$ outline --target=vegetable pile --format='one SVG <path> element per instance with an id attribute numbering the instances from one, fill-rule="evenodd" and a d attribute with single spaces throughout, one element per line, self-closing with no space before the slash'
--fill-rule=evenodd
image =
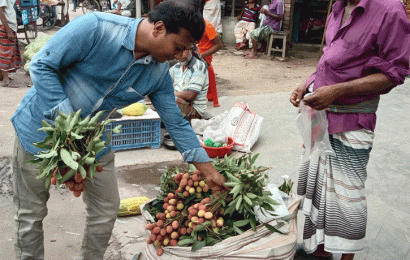
<path id="1" fill-rule="evenodd" d="M 147 224 L 146 228 L 150 231 L 151 235 L 147 242 L 149 244 L 155 244 L 159 256 L 163 254 L 163 246 L 189 246 L 194 251 L 206 246 L 211 246 L 229 237 L 238 235 L 249 229 L 256 231 L 257 225 L 264 224 L 270 231 L 280 232 L 269 224 L 260 222 L 253 208 L 259 207 L 267 211 L 271 214 L 274 210 L 273 205 L 279 204 L 270 197 L 272 193 L 263 189 L 267 183 L 267 174 L 263 173 L 269 168 L 254 165 L 258 155 L 253 156 L 249 154 L 238 158 L 230 158 L 226 156 L 222 159 L 213 161 L 213 165 L 227 180 L 225 185 L 231 188 L 214 196 L 198 170 L 191 170 L 187 172 L 179 172 L 179 168 L 169 169 L 162 175 L 160 184 L 161 194 L 154 200 L 146 206 L 148 211 L 154 218 L 155 222 Z"/>
<path id="2" fill-rule="evenodd" d="M 28 74 L 29 70 L 29 67 L 30 63 L 33 58 L 37 53 L 48 41 L 52 36 L 53 35 L 43 35 L 38 37 L 34 40 L 34 41 L 25 47 L 25 50 L 22 56 L 23 56 L 23 62 L 25 62 L 24 69 Z"/>
<path id="3" fill-rule="evenodd" d="M 47 189 L 53 184 L 60 188 L 60 185 L 64 183 L 73 193 L 75 197 L 79 197 L 85 189 L 85 181 L 88 177 L 92 181 L 96 173 L 103 170 L 96 159 L 96 154 L 100 152 L 106 147 L 106 143 L 102 139 L 105 127 L 113 120 L 105 120 L 99 123 L 99 118 L 106 111 L 101 111 L 92 117 L 88 116 L 84 119 L 80 117 L 81 109 L 68 115 L 59 111 L 53 126 L 44 120 L 40 123 L 44 126 L 37 131 L 44 131 L 47 135 L 43 141 L 34 144 L 35 147 L 46 150 L 39 152 L 31 162 L 40 164 L 38 178 L 45 179 L 45 185 Z M 113 133 L 120 133 L 121 124 L 112 130 Z M 108 144 L 111 139 L 111 132 L 107 132 Z"/>

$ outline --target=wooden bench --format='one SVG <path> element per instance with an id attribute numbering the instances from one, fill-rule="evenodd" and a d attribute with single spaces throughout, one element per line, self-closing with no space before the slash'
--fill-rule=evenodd
<path id="1" fill-rule="evenodd" d="M 269 37 L 269 39 L 267 47 L 267 55 L 270 56 L 272 52 L 280 52 L 282 53 L 282 57 L 284 60 L 286 52 L 286 47 L 287 37 L 289 33 L 289 31 L 279 31 L 281 32 L 276 32 L 271 34 Z M 274 39 L 282 39 L 282 47 L 281 49 L 277 49 L 272 46 L 274 41 Z"/>

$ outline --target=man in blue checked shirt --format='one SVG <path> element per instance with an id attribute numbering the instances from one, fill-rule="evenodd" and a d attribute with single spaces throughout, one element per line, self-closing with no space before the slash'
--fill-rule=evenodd
<path id="1" fill-rule="evenodd" d="M 37 165 L 27 163 L 39 150 L 32 144 L 45 139 L 45 132 L 37 132 L 43 120 L 53 121 L 57 115 L 57 111 L 68 113 L 82 109 L 81 116 L 92 115 L 101 110 L 110 111 L 114 108 L 121 108 L 138 101 L 148 96 L 161 117 L 175 144 L 186 162 L 191 162 L 203 173 L 209 186 L 216 192 L 224 188 L 224 178 L 211 164 L 208 156 L 201 146 L 188 121 L 183 118 L 175 101 L 174 88 L 168 70 L 168 63 L 162 63 L 191 48 L 202 36 L 205 26 L 203 18 L 194 2 L 173 0 L 163 2 L 150 12 L 147 19 L 133 19 L 105 13 L 90 13 L 77 18 L 58 31 L 32 60 L 30 70 L 33 86 L 24 97 L 20 105 L 11 119 L 17 135 L 13 154 L 15 219 L 16 223 L 16 232 L 15 249 L 18 259 L 44 259 L 44 254 L 42 221 L 47 214 L 46 203 L 49 197 L 49 191 L 45 189 L 44 179 L 35 179 L 39 172 Z M 96 156 L 104 170 L 95 177 L 93 182 L 87 181 L 83 199 L 87 206 L 86 225 L 81 250 L 81 259 L 102 259 L 107 247 L 118 211 L 120 201 L 114 167 L 114 154 L 112 149 L 105 149 Z"/>

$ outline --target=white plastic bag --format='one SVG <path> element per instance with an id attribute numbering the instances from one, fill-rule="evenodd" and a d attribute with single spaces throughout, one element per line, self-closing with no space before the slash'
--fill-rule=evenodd
<path id="1" fill-rule="evenodd" d="M 208 126 L 205 130 L 203 134 L 203 140 L 205 140 L 209 138 L 214 142 L 218 142 L 222 144 L 227 143 L 228 143 L 228 138 L 225 134 L 221 129 L 213 130 L 211 126 Z"/>
<path id="2" fill-rule="evenodd" d="M 331 155 L 335 156 L 335 153 L 331 146 L 329 139 L 327 115 L 325 110 L 318 111 L 313 109 L 312 108 L 301 103 L 300 108 L 300 113 L 296 119 L 298 129 L 302 137 L 304 146 L 305 148 L 305 152 L 302 156 L 302 161 L 304 162 L 310 160 L 314 156 L 324 156 Z"/>
<path id="3" fill-rule="evenodd" d="M 251 112 L 246 104 L 239 102 L 237 102 L 230 110 L 222 122 L 219 128 L 223 130 L 227 137 L 232 137 L 235 143 L 232 149 L 242 152 L 250 152 L 251 147 L 254 145 L 258 138 L 263 118 L 255 113 Z"/>
<path id="4" fill-rule="evenodd" d="M 214 130 L 218 129 L 221 123 L 228 113 L 228 111 L 226 111 L 221 114 L 211 118 L 207 120 L 203 119 L 192 119 L 191 121 L 191 125 L 194 130 L 196 134 L 203 135 L 206 128 L 210 127 Z"/>

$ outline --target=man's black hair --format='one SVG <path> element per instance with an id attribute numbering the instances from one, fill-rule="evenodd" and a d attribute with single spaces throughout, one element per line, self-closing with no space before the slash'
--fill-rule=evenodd
<path id="1" fill-rule="evenodd" d="M 155 23 L 159 21 L 163 22 L 168 33 L 173 33 L 178 34 L 181 28 L 184 28 L 189 31 L 192 37 L 195 41 L 199 41 L 202 37 L 204 33 L 205 29 L 205 23 L 202 15 L 200 11 L 201 6 L 199 0 L 168 0 L 162 2 L 151 11 L 148 14 L 148 22 Z"/>

